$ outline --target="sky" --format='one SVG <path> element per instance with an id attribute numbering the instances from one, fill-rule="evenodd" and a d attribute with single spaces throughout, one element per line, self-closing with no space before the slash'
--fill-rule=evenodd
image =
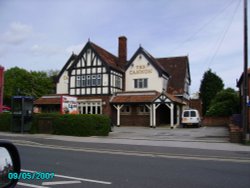
<path id="1" fill-rule="evenodd" d="M 0 0 L 0 65 L 8 69 L 16 66 L 27 70 L 38 71 L 61 70 L 72 53 L 79 53 L 89 39 L 93 42 L 115 55 L 118 53 L 118 36 L 127 36 L 128 61 L 140 45 L 154 57 L 171 57 L 188 55 L 190 64 L 191 80 L 190 93 L 198 92 L 204 72 L 210 69 L 222 79 L 226 87 L 236 88 L 236 81 L 240 76 L 243 70 L 243 0 L 138 0 L 19 0 Z"/>

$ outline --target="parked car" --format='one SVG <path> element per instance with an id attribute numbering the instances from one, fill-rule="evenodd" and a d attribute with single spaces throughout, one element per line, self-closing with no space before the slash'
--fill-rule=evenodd
<path id="1" fill-rule="evenodd" d="M 10 112 L 11 111 L 11 107 L 5 106 L 3 104 L 2 108 L 2 112 Z"/>
<path id="2" fill-rule="evenodd" d="M 198 110 L 194 109 L 187 109 L 189 110 L 184 110 L 182 113 L 182 119 L 181 123 L 183 127 L 187 127 L 192 126 L 200 127 L 201 125 L 201 120 Z"/>

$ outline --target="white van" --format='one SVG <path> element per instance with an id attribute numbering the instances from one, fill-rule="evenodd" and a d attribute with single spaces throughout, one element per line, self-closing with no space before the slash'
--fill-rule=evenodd
<path id="1" fill-rule="evenodd" d="M 193 126 L 200 127 L 201 125 L 201 120 L 198 110 L 192 109 L 187 109 L 189 110 L 184 110 L 182 113 L 182 119 L 181 124 L 182 122 L 183 127 L 191 126 L 195 125 Z"/>

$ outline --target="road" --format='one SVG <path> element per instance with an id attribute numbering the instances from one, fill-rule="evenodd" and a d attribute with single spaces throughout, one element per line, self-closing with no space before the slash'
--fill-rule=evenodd
<path id="1" fill-rule="evenodd" d="M 164 188 L 194 187 L 211 188 L 230 188 L 238 187 L 242 188 L 250 186 L 250 180 L 249 176 L 250 172 L 250 152 L 223 151 L 185 148 L 129 145 L 123 144 L 113 144 L 74 142 L 53 140 L 38 138 L 29 139 L 24 137 L 14 138 L 10 138 L 17 146 L 21 156 L 22 168 L 23 172 L 28 172 L 32 173 L 39 172 L 51 172 L 55 173 L 55 178 L 46 180 L 20 180 L 17 186 L 18 188 L 33 187 L 38 187 L 42 188 L 49 187 L 89 187 L 97 188 L 101 187 L 114 188 L 145 188 L 149 187 Z M 8 137 L 0 136 L 7 139 Z"/>

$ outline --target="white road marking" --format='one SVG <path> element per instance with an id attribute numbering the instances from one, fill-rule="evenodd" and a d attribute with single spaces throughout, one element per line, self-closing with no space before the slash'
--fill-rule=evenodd
<path id="1" fill-rule="evenodd" d="M 55 177 L 58 177 L 68 179 L 83 181 L 96 183 L 103 184 L 112 184 L 112 182 L 103 181 L 90 179 L 83 178 L 79 178 L 70 176 L 67 176 L 55 174 Z M 37 171 L 35 171 L 27 170 L 23 169 L 20 170 L 22 171 L 34 173 Z"/>
<path id="2" fill-rule="evenodd" d="M 23 186 L 37 188 L 50 188 L 48 187 L 42 186 L 31 184 L 24 183 L 20 182 L 19 182 L 16 184 Z"/>
<path id="3" fill-rule="evenodd" d="M 81 183 L 81 181 L 57 181 L 53 182 L 43 182 L 42 185 L 57 185 L 66 184 L 70 184 Z"/>
<path id="4" fill-rule="evenodd" d="M 41 148 L 56 149 L 70 151 L 77 151 L 95 153 L 113 154 L 120 155 L 135 156 L 152 157 L 171 158 L 175 159 L 196 160 L 200 160 L 205 161 L 203 160 L 212 161 L 222 161 L 227 162 L 246 163 L 250 163 L 250 159 L 247 158 L 233 157 L 224 158 L 223 156 L 212 156 L 194 155 L 182 154 L 164 153 L 136 151 L 126 151 L 120 150 L 104 149 L 100 149 L 96 150 L 95 148 L 73 148 L 61 146 L 49 145 L 35 145 L 37 146 L 32 145 L 15 143 L 15 145 L 27 146 L 30 147 Z"/>
<path id="5" fill-rule="evenodd" d="M 15 142 L 19 143 L 30 144 L 43 145 L 41 144 L 36 142 L 25 140 L 20 140 L 12 139 L 8 139 L 12 142 L 13 142 L 17 143 Z M 1 140 L 7 140 L 5 139 L 0 139 Z"/>

